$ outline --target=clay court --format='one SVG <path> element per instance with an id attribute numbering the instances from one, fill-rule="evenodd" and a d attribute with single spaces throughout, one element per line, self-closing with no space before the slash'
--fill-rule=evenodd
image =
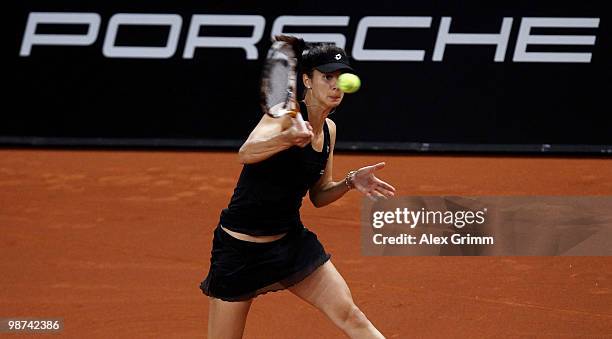
<path id="1" fill-rule="evenodd" d="M 64 318 L 63 338 L 201 338 L 206 336 L 208 300 L 197 287 L 208 269 L 212 234 L 221 209 L 227 204 L 241 167 L 234 152 L 0 150 L 0 216 L 2 253 L 0 287 L 2 317 L 25 317 Z M 612 257 L 364 257 L 360 250 L 360 194 L 353 192 L 326 208 L 316 209 L 306 199 L 301 213 L 305 224 L 317 234 L 348 283 L 358 305 L 388 338 L 431 337 L 611 337 L 612 329 Z M 397 188 L 399 195 L 612 195 L 612 160 L 593 158 L 439 156 L 336 154 L 334 167 L 336 181 L 350 169 L 386 160 L 387 166 L 379 175 Z M 313 308 L 288 292 L 275 292 L 257 298 L 251 309 L 245 332 L 245 338 L 319 338 L 342 337 L 342 333 Z"/>

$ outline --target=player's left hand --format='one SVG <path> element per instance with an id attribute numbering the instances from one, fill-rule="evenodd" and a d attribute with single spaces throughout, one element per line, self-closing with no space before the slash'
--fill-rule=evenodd
<path id="1" fill-rule="evenodd" d="M 370 198 L 370 199 L 375 200 L 378 198 L 384 198 L 393 197 L 395 194 L 395 188 L 389 184 L 381 180 L 374 175 L 374 172 L 384 168 L 385 164 L 386 163 L 382 162 L 377 164 L 360 168 L 353 174 L 352 183 L 356 189 Z"/>

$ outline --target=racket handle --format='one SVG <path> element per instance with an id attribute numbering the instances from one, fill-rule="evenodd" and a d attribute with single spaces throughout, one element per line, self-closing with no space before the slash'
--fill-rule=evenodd
<path id="1" fill-rule="evenodd" d="M 295 118 L 296 118 L 300 129 L 304 131 L 306 131 L 308 130 L 306 126 L 305 122 L 301 114 L 302 113 L 297 112 Z"/>

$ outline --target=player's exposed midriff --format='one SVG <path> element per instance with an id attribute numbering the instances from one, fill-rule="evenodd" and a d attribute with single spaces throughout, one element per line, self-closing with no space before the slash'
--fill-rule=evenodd
<path id="1" fill-rule="evenodd" d="M 274 235 L 268 236 L 253 236 L 246 234 L 232 231 L 222 226 L 221 225 L 221 229 L 231 236 L 235 238 L 240 240 L 258 243 L 265 243 L 274 241 L 278 240 L 282 238 L 287 234 L 286 232 L 281 234 Z"/>

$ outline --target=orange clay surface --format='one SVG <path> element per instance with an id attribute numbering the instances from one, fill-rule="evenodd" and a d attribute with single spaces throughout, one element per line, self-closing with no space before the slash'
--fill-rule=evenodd
<path id="1" fill-rule="evenodd" d="M 227 205 L 241 167 L 234 152 L 217 152 L 12 150 L 0 150 L 0 317 L 53 317 L 65 319 L 62 336 L 76 338 L 202 338 L 206 336 L 208 300 L 197 287 L 208 271 L 212 232 L 222 208 Z M 317 234 L 350 287 L 356 303 L 388 338 L 433 337 L 612 337 L 612 257 L 365 257 L 360 254 L 360 194 L 353 191 L 332 205 L 317 210 L 306 199 L 302 210 L 303 222 Z M 388 166 L 379 175 L 397 188 L 400 195 L 612 195 L 612 159 L 512 157 L 361 155 L 336 154 L 334 176 L 338 181 L 348 170 L 385 160 Z M 245 338 L 322 338 L 343 336 L 322 314 L 285 290 L 258 297 L 252 306 L 245 332 Z"/>

